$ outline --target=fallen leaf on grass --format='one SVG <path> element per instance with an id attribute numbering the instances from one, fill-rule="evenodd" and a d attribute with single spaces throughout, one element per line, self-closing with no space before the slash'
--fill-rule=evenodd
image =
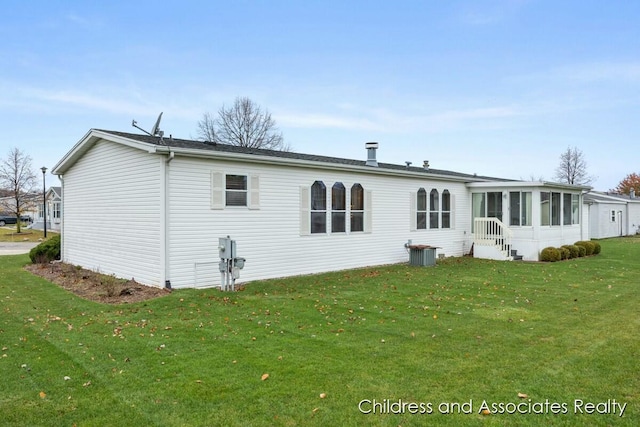
<path id="1" fill-rule="evenodd" d="M 326 397 L 326 393 L 320 393 L 319 397 L 322 399 L 324 399 Z"/>
<path id="2" fill-rule="evenodd" d="M 83 384 L 83 387 L 87 387 L 91 385 L 91 381 L 87 381 L 87 382 Z"/>
<path id="3" fill-rule="evenodd" d="M 269 375 L 270 374 L 266 373 L 261 376 L 261 380 L 264 381 L 269 378 Z"/>
<path id="4" fill-rule="evenodd" d="M 46 397 L 46 393 L 42 391 L 39 393 L 39 397 L 43 399 Z"/>
<path id="5" fill-rule="evenodd" d="M 518 393 L 518 395 L 516 395 L 520 398 L 524 399 L 528 398 L 528 395 L 523 393 Z"/>
<path id="6" fill-rule="evenodd" d="M 490 410 L 486 409 L 484 409 L 480 412 L 484 415 L 489 415 L 491 414 Z"/>

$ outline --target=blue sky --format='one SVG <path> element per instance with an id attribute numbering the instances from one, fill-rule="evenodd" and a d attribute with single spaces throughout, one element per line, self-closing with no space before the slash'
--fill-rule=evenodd
<path id="1" fill-rule="evenodd" d="M 343 157 L 365 159 L 364 142 L 379 141 L 378 160 L 394 163 L 429 161 L 433 168 L 518 179 L 543 178 L 551 181 L 561 153 L 570 145 L 583 150 L 597 190 L 613 188 L 627 173 L 640 172 L 638 145 L 640 134 L 640 2 L 488 0 L 484 1 L 179 1 L 6 1 L 0 23 L 0 126 L 3 131 L 0 158 L 16 145 L 33 157 L 33 167 L 52 166 L 91 128 L 136 132 L 130 120 L 149 130 L 160 111 L 164 112 L 161 129 L 177 138 L 197 138 L 196 125 L 204 112 L 216 113 L 223 104 L 230 105 L 237 96 L 246 96 L 269 110 L 294 151 Z"/>

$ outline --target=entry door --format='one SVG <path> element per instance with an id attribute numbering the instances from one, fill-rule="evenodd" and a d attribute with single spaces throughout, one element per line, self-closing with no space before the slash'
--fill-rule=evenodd
<path id="1" fill-rule="evenodd" d="M 501 222 L 503 215 L 502 204 L 503 200 L 502 196 L 502 192 L 487 192 L 487 217 L 493 217 L 498 218 Z"/>
<path id="2" fill-rule="evenodd" d="M 617 219 L 618 225 L 619 231 L 618 229 L 619 235 L 620 236 L 624 235 L 623 234 L 622 214 L 622 211 L 618 211 L 617 214 Z"/>

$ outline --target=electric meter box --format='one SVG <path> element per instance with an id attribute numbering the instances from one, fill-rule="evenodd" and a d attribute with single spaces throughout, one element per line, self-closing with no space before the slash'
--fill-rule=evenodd
<path id="1" fill-rule="evenodd" d="M 228 237 L 226 238 L 219 238 L 219 257 L 223 259 L 230 259 L 235 258 L 236 248 L 236 242 Z"/>

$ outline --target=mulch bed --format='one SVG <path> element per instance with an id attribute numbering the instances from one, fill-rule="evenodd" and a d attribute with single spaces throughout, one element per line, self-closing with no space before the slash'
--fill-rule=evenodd
<path id="1" fill-rule="evenodd" d="M 160 297 L 169 294 L 170 290 L 143 285 L 132 280 L 118 279 L 112 276 L 102 274 L 72 265 L 59 262 L 55 262 L 48 264 L 32 264 L 25 266 L 26 270 L 47 280 L 85 299 L 97 302 L 111 304 L 119 304 L 134 303 Z"/>

